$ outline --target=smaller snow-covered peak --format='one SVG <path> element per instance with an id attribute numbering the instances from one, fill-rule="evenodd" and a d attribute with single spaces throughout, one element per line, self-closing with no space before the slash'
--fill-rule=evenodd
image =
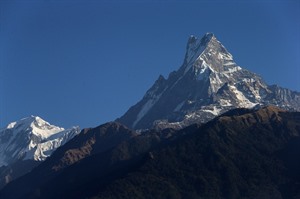
<path id="1" fill-rule="evenodd" d="M 50 125 L 49 123 L 45 121 L 41 118 L 40 117 L 31 115 L 31 116 L 23 118 L 18 121 L 13 122 L 8 125 L 7 128 L 12 128 L 20 126 L 30 126 L 34 123 L 39 126 L 46 125 Z"/>
<path id="2" fill-rule="evenodd" d="M 7 127 L 0 130 L 0 166 L 9 164 L 14 162 L 18 160 L 31 159 L 38 161 L 45 160 L 53 152 L 59 147 L 71 139 L 80 132 L 79 127 L 75 127 L 66 130 L 63 128 L 52 125 L 38 116 L 31 116 L 22 119 L 18 121 L 13 122 L 7 125 Z"/>
<path id="3" fill-rule="evenodd" d="M 39 126 L 50 125 L 50 124 L 41 118 L 37 116 L 33 116 L 33 122 L 34 122 Z"/>
<path id="4" fill-rule="evenodd" d="M 61 131 L 66 130 L 63 128 L 52 125 L 38 116 L 35 116 L 31 115 L 30 117 L 26 117 L 21 119 L 18 121 L 13 122 L 7 125 L 6 129 L 10 129 L 15 132 L 20 132 L 24 131 L 31 130 L 32 133 L 43 138 L 46 138 Z"/>

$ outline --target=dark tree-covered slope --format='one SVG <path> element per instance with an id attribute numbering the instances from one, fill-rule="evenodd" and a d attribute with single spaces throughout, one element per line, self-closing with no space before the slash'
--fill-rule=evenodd
<path id="1" fill-rule="evenodd" d="M 93 153 L 70 165 L 66 165 L 58 171 L 51 169 L 56 174 L 46 180 L 42 181 L 31 186 L 32 181 L 51 175 L 45 171 L 42 176 L 40 171 L 52 162 L 57 162 L 56 158 L 60 159 L 58 153 L 65 154 L 63 147 L 59 150 L 48 160 L 40 165 L 32 172 L 6 186 L 0 193 L 0 198 L 88 198 L 92 199 L 109 198 L 228 198 L 279 198 L 300 198 L 300 112 L 287 112 L 274 107 L 267 107 L 259 110 L 236 109 L 221 116 L 202 126 L 193 125 L 179 131 L 169 130 L 162 132 L 147 132 L 140 135 L 135 135 L 120 142 L 111 148 Z M 131 131 L 121 125 L 122 130 Z M 70 141 L 75 142 L 80 135 Z M 106 125 L 111 126 L 116 124 L 112 123 Z"/>
<path id="2" fill-rule="evenodd" d="M 300 113 L 285 112 L 273 107 L 269 107 L 257 111 L 239 115 L 238 110 L 232 111 L 233 115 L 222 116 L 197 129 L 185 138 L 160 150 L 151 152 L 152 158 L 147 160 L 140 168 L 111 184 L 95 198 L 260 198 L 264 199 L 269 198 L 300 198 Z M 245 109 L 240 111 L 244 113 Z"/>

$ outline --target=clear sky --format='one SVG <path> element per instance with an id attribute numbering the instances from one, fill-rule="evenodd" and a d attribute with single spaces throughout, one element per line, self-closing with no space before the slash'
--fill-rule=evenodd
<path id="1" fill-rule="evenodd" d="M 183 62 L 187 39 L 191 34 L 201 37 L 207 32 L 212 32 L 233 55 L 236 62 L 241 66 L 262 76 L 268 84 L 277 84 L 300 92 L 300 0 L 274 0 L 248 1 L 244 0 L 214 1 L 140 1 L 104 1 L 74 0 L 64 1 L 42 0 L 30 1 L 0 0 L 0 126 L 4 127 L 7 123 L 32 115 L 38 115 L 51 123 L 67 128 L 78 124 L 81 128 L 93 127 L 115 119 L 123 114 L 133 105 L 141 99 L 160 74 L 167 77 L 170 72 L 179 68 Z"/>

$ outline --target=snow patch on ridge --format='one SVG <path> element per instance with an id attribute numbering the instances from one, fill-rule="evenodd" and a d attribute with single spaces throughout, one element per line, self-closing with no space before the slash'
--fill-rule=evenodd
<path id="1" fill-rule="evenodd" d="M 213 69 L 201 58 L 198 59 L 200 60 L 196 63 L 200 62 L 201 64 L 199 65 L 195 64 L 194 67 L 194 69 L 197 81 L 198 80 L 206 80 L 208 78 L 210 71 L 213 71 Z"/>
<path id="2" fill-rule="evenodd" d="M 214 105 L 212 110 L 210 109 L 203 109 L 204 112 L 208 112 L 216 116 L 219 115 L 222 110 L 223 109 L 219 109 L 215 106 Z"/>
<path id="3" fill-rule="evenodd" d="M 225 106 L 224 107 L 228 106 L 232 106 L 231 102 L 229 101 L 231 100 L 220 99 L 219 101 L 221 106 Z"/>
<path id="4" fill-rule="evenodd" d="M 252 102 L 244 96 L 244 94 L 235 87 L 236 86 L 231 85 L 229 86 L 231 90 L 235 95 L 238 100 L 239 106 L 242 107 L 247 108 L 251 108 L 255 106 L 256 105 L 258 104 L 256 103 L 254 103 Z"/>
<path id="5" fill-rule="evenodd" d="M 11 129 L 15 127 L 14 126 L 18 123 L 17 122 L 14 122 L 10 123 L 7 127 L 7 129 Z"/>
<path id="6" fill-rule="evenodd" d="M 227 71 L 224 71 L 225 74 L 232 73 L 236 72 L 242 69 L 241 67 L 237 66 L 229 68 L 228 67 Z"/>

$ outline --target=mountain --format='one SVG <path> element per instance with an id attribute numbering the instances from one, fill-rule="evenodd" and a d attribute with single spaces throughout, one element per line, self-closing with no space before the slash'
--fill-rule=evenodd
<path id="1" fill-rule="evenodd" d="M 235 109 L 220 116 L 203 125 L 195 124 L 179 130 L 166 129 L 162 131 L 151 130 L 144 133 L 137 133 L 118 123 L 108 123 L 93 129 L 87 129 L 63 146 L 54 152 L 52 156 L 29 173 L 10 183 L 0 191 L 0 197 L 8 199 L 27 198 L 37 198 L 41 199 L 52 198 L 87 198 L 91 199 L 130 198 L 259 198 L 274 198 L 278 199 L 299 198 L 300 194 L 300 147 L 300 113 L 285 111 L 276 107 L 270 106 L 258 110 L 248 109 Z M 102 147 L 109 140 L 114 140 L 113 144 Z M 120 135 L 124 139 L 116 140 Z"/>
<path id="2" fill-rule="evenodd" d="M 64 144 L 72 138 L 79 133 L 79 128 L 75 127 L 66 130 L 63 128 L 52 125 L 45 121 L 39 117 L 35 116 L 32 116 L 27 118 L 22 119 L 19 121 L 10 123 L 6 128 L 0 130 L 0 166 L 7 165 L 12 163 L 18 160 L 29 160 L 42 161 L 49 157 L 53 151 L 54 151 L 59 147 Z"/>
<path id="3" fill-rule="evenodd" d="M 143 129 L 156 127 L 160 129 L 169 127 L 176 128 L 181 128 L 196 122 L 204 123 L 221 114 L 231 109 L 244 107 L 249 108 L 258 106 L 275 105 L 286 110 L 300 110 L 300 93 L 293 91 L 274 85 L 270 86 L 265 83 L 262 78 L 254 73 L 242 68 L 235 63 L 233 57 L 212 33 L 206 33 L 202 39 L 191 36 L 188 41 L 184 61 L 181 67 L 177 71 L 171 72 L 166 80 L 163 76 L 159 77 L 151 88 L 147 91 L 142 100 L 132 107 L 121 117 L 117 121 L 135 129 Z"/>
<path id="4" fill-rule="evenodd" d="M 109 178 L 113 179 L 115 175 L 118 176 L 120 171 L 126 170 L 126 161 L 138 157 L 160 142 L 160 137 L 156 133 L 148 132 L 142 135 L 118 123 L 112 122 L 95 127 L 97 128 L 85 129 L 77 136 L 54 152 L 52 156 L 42 163 L 31 172 L 8 184 L 4 190 L 3 195 L 0 194 L 0 198 L 29 198 L 33 197 L 42 198 L 84 198 L 83 195 L 89 192 L 89 182 L 104 176 L 103 180 Z M 5 190 L 11 190 L 10 187 L 18 187 L 18 192 L 7 194 Z M 92 187 L 97 185 L 101 182 L 96 182 Z M 56 190 L 48 193 L 47 190 Z M 33 190 L 39 194 L 31 193 Z M 112 170 L 116 173 L 111 173 Z"/>
<path id="5" fill-rule="evenodd" d="M 283 199 L 300 198 L 300 112 L 288 112 L 271 106 L 257 110 L 235 109 L 201 126 L 194 128 L 189 127 L 182 130 L 190 132 L 185 137 L 180 139 L 168 146 L 158 150 L 151 151 L 151 158 L 146 159 L 138 168 L 114 181 L 98 193 L 93 199 L 128 198 L 211 198 L 250 198 L 266 199 L 270 198 Z"/>
<path id="6" fill-rule="evenodd" d="M 40 162 L 43 161 L 48 157 L 59 147 L 63 145 L 80 132 L 79 127 L 74 127 L 70 129 L 66 129 L 52 125 L 37 116 L 31 116 L 9 124 L 8 123 L 7 127 L 0 130 L 0 187 L 17 177 L 29 171 Z"/>

